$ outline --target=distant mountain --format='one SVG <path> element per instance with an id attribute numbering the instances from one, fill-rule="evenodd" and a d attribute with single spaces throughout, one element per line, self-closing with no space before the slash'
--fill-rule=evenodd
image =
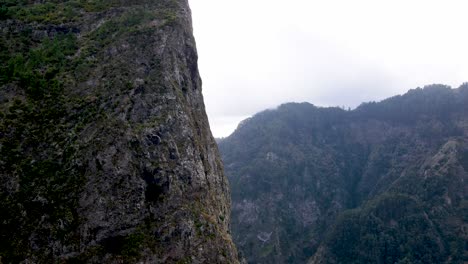
<path id="1" fill-rule="evenodd" d="M 441 85 L 433 85 L 412 90 L 403 95 L 393 97 L 377 103 L 366 103 L 349 112 L 338 108 L 320 108 L 307 103 L 292 103 L 281 105 L 277 109 L 264 111 L 242 122 L 233 134 L 219 143 L 226 172 L 231 183 L 232 201 L 232 226 L 234 241 L 250 263 L 464 263 L 468 258 L 468 83 L 456 89 Z"/>

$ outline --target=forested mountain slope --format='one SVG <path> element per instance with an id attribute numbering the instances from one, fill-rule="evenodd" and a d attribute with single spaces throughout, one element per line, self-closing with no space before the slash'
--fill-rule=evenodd
<path id="1" fill-rule="evenodd" d="M 441 85 L 433 85 L 412 90 L 403 95 L 393 97 L 377 103 L 366 103 L 349 112 L 338 108 L 320 108 L 307 103 L 293 103 L 282 105 L 276 109 L 264 111 L 241 123 L 233 134 L 219 143 L 227 174 L 231 184 L 233 208 L 232 219 L 234 240 L 249 262 L 254 263 L 393 263 L 461 263 L 468 260 L 467 244 L 468 232 L 468 188 L 466 183 L 468 175 L 468 84 L 455 89 Z"/>

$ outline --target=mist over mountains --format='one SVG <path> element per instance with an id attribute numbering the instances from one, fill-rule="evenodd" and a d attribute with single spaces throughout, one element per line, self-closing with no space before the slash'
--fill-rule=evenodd
<path id="1" fill-rule="evenodd" d="M 260 113 L 242 122 L 231 136 L 214 142 L 205 108 L 204 96 L 200 74 L 189 0 L 33 0 L 1 0 L 0 13 L 0 263 L 173 263 L 177 264 L 228 263 L 401 263 L 468 263 L 468 186 L 468 83 L 456 89 L 442 85 L 432 85 L 378 102 L 364 103 L 352 111 L 334 107 L 323 108 L 307 103 L 290 103 Z M 219 107 L 214 116 L 229 126 L 257 109 L 295 98 L 317 98 L 317 102 L 360 100 L 375 92 L 388 92 L 390 86 L 408 87 L 391 81 L 413 75 L 413 82 L 443 78 L 456 83 L 466 73 L 463 63 L 466 39 L 463 33 L 464 8 L 453 4 L 442 6 L 424 3 L 426 11 L 420 13 L 422 3 L 392 2 L 382 6 L 367 3 L 343 2 L 340 9 L 326 1 L 301 1 L 292 3 L 281 1 L 214 1 L 194 1 L 206 11 L 204 18 L 213 29 L 206 30 L 207 55 L 217 59 L 208 64 L 205 83 L 222 93 L 211 93 Z M 353 51 L 322 38 L 326 35 L 339 36 L 343 45 L 353 43 L 359 48 Z M 393 19 L 402 5 L 405 9 L 398 21 Z M 389 72 L 379 66 L 382 62 L 391 68 Z M 373 6 L 377 13 L 361 8 Z M 309 89 L 319 83 L 322 89 Z M 377 22 L 378 15 L 388 17 Z"/>
<path id="2" fill-rule="evenodd" d="M 232 231 L 235 242 L 249 263 L 463 263 L 468 260 L 467 242 L 468 234 L 468 188 L 466 182 L 468 175 L 468 83 L 455 89 L 442 85 L 432 85 L 412 90 L 403 95 L 390 98 L 379 102 L 365 103 L 351 111 L 335 108 L 322 108 L 306 103 L 287 103 L 273 110 L 266 110 L 242 122 L 233 134 L 218 142 L 231 187 L 232 197 Z"/>

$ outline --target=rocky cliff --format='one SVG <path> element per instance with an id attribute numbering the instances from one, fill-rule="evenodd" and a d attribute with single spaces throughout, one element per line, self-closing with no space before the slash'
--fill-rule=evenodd
<path id="1" fill-rule="evenodd" d="M 134 262 L 159 263 L 237 263 L 237 254 L 229 233 L 230 211 L 229 188 L 205 112 L 197 63 L 197 54 L 192 31 L 190 9 L 186 0 L 124 0 L 14 1 L 0 1 L 0 88 L 0 263 L 128 263 Z"/>
<path id="2" fill-rule="evenodd" d="M 396 96 L 378 103 L 366 103 L 349 112 L 338 108 L 320 108 L 307 103 L 283 105 L 274 110 L 264 111 L 241 123 L 233 134 L 219 143 L 227 174 L 231 182 L 233 205 L 233 239 L 250 263 L 383 263 L 463 263 L 467 261 L 468 217 L 468 84 L 456 89 L 437 84 L 412 90 L 401 96 Z"/>

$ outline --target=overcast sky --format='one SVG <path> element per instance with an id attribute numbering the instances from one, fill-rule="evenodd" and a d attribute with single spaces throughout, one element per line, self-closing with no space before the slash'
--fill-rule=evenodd
<path id="1" fill-rule="evenodd" d="M 237 126 L 238 122 L 260 111 L 287 102 L 308 102 L 320 106 L 336 106 L 355 107 L 365 101 L 378 101 L 390 96 L 403 93 L 410 89 L 434 83 L 448 84 L 455 88 L 468 80 L 468 1 L 443 0 L 394 0 L 390 1 L 366 0 L 341 1 L 327 0 L 189 0 L 192 10 L 194 30 L 199 56 L 199 66 L 203 84 L 203 93 L 212 131 L 215 137 L 227 137 Z"/>

